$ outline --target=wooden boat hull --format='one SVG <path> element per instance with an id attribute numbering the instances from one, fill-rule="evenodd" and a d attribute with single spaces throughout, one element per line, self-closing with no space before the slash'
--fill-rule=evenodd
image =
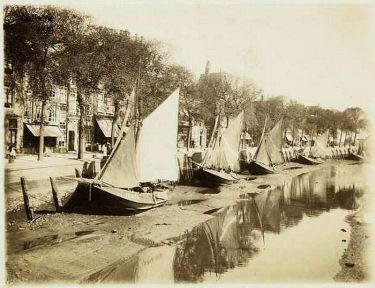
<path id="1" fill-rule="evenodd" d="M 251 161 L 248 165 L 248 169 L 251 174 L 256 175 L 274 174 L 275 172 L 275 171 L 266 165 L 260 162 L 256 161 Z"/>
<path id="2" fill-rule="evenodd" d="M 224 172 L 220 172 L 212 169 L 206 168 L 202 168 L 202 167 L 197 170 L 197 175 L 201 183 L 205 185 L 206 186 L 212 187 L 216 187 L 225 184 L 231 184 L 238 181 L 238 178 L 234 178 L 233 176 L 228 173 Z"/>
<path id="3" fill-rule="evenodd" d="M 102 187 L 96 184 L 87 182 L 80 181 L 75 192 L 74 192 L 64 207 L 65 212 L 90 213 L 116 215 L 128 215 L 128 211 L 142 211 L 160 206 L 164 204 L 168 201 L 167 189 L 163 190 L 157 190 L 152 193 L 142 193 L 135 191 L 112 187 Z"/>
<path id="4" fill-rule="evenodd" d="M 315 159 L 312 158 L 307 156 L 301 155 L 299 155 L 298 159 L 297 159 L 299 163 L 307 165 L 317 165 L 322 163 L 322 161 Z"/>
<path id="5" fill-rule="evenodd" d="M 96 186 L 95 189 L 97 189 L 105 195 L 105 197 L 110 197 L 116 199 L 117 205 L 122 207 L 127 210 L 146 210 L 160 206 L 166 203 L 168 199 L 166 191 L 155 191 L 151 193 L 142 193 L 130 190 L 120 189 L 122 188 L 108 187 L 102 187 Z"/>
<path id="6" fill-rule="evenodd" d="M 347 157 L 348 160 L 360 161 L 364 161 L 364 157 L 358 154 L 354 153 L 350 153 Z"/>

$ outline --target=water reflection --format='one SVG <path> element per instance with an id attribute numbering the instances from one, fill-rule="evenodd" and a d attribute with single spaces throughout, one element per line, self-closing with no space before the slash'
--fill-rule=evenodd
<path id="1" fill-rule="evenodd" d="M 261 226 L 259 214 L 256 208 L 256 204 L 254 198 L 247 201 L 241 201 L 236 205 L 228 207 L 214 218 L 197 227 L 187 234 L 187 238 L 185 242 L 177 248 L 174 266 L 175 272 L 175 279 L 178 281 L 201 281 L 205 272 L 212 272 L 219 274 L 237 266 L 245 264 L 252 255 L 258 252 L 262 241 L 260 233 L 258 229 Z"/>
<path id="2" fill-rule="evenodd" d="M 186 239 L 172 248 L 153 248 L 147 249 L 128 262 L 112 270 L 117 273 L 106 273 L 106 278 L 110 275 L 110 280 L 125 281 L 136 281 L 148 278 L 151 265 L 155 268 L 154 272 L 158 274 L 162 271 L 168 274 L 169 280 L 177 282 L 200 282 L 205 280 L 206 275 L 215 275 L 217 281 L 226 272 L 248 266 L 250 267 L 249 262 L 256 255 L 260 255 L 268 243 L 267 236 L 273 244 L 278 242 L 271 235 L 279 235 L 279 242 L 286 242 L 282 238 L 285 231 L 290 230 L 294 227 L 306 226 L 298 223 L 310 223 L 307 219 L 319 216 L 332 210 L 337 211 L 343 209 L 358 209 L 358 198 L 362 196 L 364 188 L 361 170 L 356 166 L 339 166 L 320 170 L 310 173 L 302 174 L 273 189 L 266 189 L 258 195 L 249 194 L 248 198 L 239 200 L 237 204 L 226 208 L 215 214 L 215 217 L 195 228 L 186 235 Z M 325 219 L 321 224 L 322 231 L 333 229 Z M 312 242 L 315 247 L 303 247 L 303 249 L 324 249 L 319 246 L 324 244 Z M 298 238 L 287 239 L 287 243 L 293 250 L 293 239 L 297 242 Z M 251 272 L 248 271 L 241 276 L 244 283 Z M 153 279 L 154 283 L 163 282 L 165 278 Z M 338 214 L 340 219 L 334 223 L 344 222 L 342 214 Z M 330 251 L 337 244 L 329 242 Z M 282 249 L 275 248 L 281 254 L 286 252 Z M 157 252 L 158 257 L 150 257 Z M 329 237 L 325 237 L 327 241 L 332 241 Z M 134 275 L 129 271 L 138 271 Z M 282 255 L 289 258 L 292 255 Z M 300 231 L 307 231 L 305 227 Z M 166 251 L 156 249 L 167 249 Z"/>

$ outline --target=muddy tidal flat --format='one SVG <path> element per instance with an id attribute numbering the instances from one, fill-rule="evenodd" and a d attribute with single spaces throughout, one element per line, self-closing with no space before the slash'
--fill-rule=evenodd
<path id="1" fill-rule="evenodd" d="M 366 222 L 367 204 L 371 188 L 367 186 L 366 173 L 369 164 L 359 164 L 349 161 L 330 160 L 319 166 L 308 166 L 292 163 L 280 166 L 277 174 L 258 177 L 254 179 L 244 175 L 238 183 L 213 189 L 203 187 L 177 186 L 170 193 L 170 202 L 166 205 L 141 213 L 123 216 L 95 215 L 87 211 L 80 213 L 53 213 L 53 207 L 41 203 L 33 221 L 26 221 L 23 210 L 7 212 L 6 224 L 7 255 L 6 264 L 8 284 L 45 283 L 173 283 L 326 282 L 366 282 L 370 277 L 366 251 L 370 248 L 372 224 Z"/>

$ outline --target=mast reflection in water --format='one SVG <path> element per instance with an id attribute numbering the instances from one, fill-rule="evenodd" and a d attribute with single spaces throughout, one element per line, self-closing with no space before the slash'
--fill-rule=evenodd
<path id="1" fill-rule="evenodd" d="M 305 174 L 292 178 L 290 182 L 286 182 L 281 187 L 263 192 L 257 196 L 239 202 L 235 205 L 225 209 L 214 218 L 195 228 L 188 235 L 185 243 L 177 249 L 174 266 L 176 281 L 202 281 L 205 272 L 223 273 L 229 269 L 246 264 L 254 254 L 258 253 L 267 242 L 267 236 L 263 244 L 262 237 L 263 232 L 279 233 L 290 227 L 297 225 L 305 217 L 318 216 L 326 211 L 337 208 L 348 209 L 358 209 L 358 198 L 362 196 L 363 190 L 362 178 L 356 168 L 346 166 L 344 167 L 332 167 Z"/>
<path id="2" fill-rule="evenodd" d="M 340 225 L 344 220 L 345 214 L 332 215 L 339 221 L 323 220 L 319 227 L 320 231 L 312 231 L 311 235 L 304 235 L 306 230 L 315 229 L 308 220 L 325 214 L 330 215 L 335 211 L 352 210 L 358 208 L 358 200 L 362 195 L 365 188 L 360 166 L 345 165 L 326 168 L 297 176 L 272 190 L 267 190 L 256 196 L 251 195 L 238 201 L 236 205 L 227 207 L 216 213 L 214 218 L 196 227 L 186 235 L 185 239 L 174 247 L 169 247 L 167 252 L 157 253 L 158 257 L 150 253 L 153 248 L 146 249 L 125 263 L 111 268 L 109 273 L 104 273 L 106 276 L 99 280 L 142 282 L 142 279 L 149 279 L 150 271 L 154 272 L 153 283 L 165 282 L 166 278 L 156 279 L 159 270 L 164 272 L 159 275 L 168 275 L 170 282 L 201 282 L 213 277 L 216 281 L 231 271 L 252 268 L 251 261 L 254 256 L 261 256 L 268 244 L 278 246 L 274 243 L 284 243 L 282 247 L 289 246 L 288 250 L 276 248 L 277 254 L 290 253 L 295 249 L 327 252 L 323 249 L 335 250 L 336 241 L 341 244 L 340 235 L 334 236 L 325 230 L 331 231 L 333 223 Z M 318 233 L 326 233 L 323 238 L 319 235 L 319 241 L 330 241 L 329 245 L 312 241 L 314 247 L 299 247 L 303 242 L 296 238 L 318 237 Z M 290 239 L 284 235 L 294 227 L 301 230 L 297 237 Z M 242 282 L 252 281 L 250 270 L 240 274 Z M 272 255 L 267 258 L 280 257 L 298 257 L 302 255 Z M 276 267 L 261 267 L 262 272 L 275 269 Z M 339 250 L 334 252 L 340 257 L 344 248 L 339 246 Z M 296 260 L 292 258 L 303 266 L 305 259 Z M 323 267 L 319 267 L 320 271 L 330 270 Z M 268 259 L 266 262 L 273 263 L 274 259 Z M 291 275 L 285 275 L 286 282 Z M 338 263 L 338 259 L 333 259 L 334 263 Z M 317 263 L 310 259 L 312 265 Z M 139 267 L 147 264 L 147 268 Z M 130 271 L 138 271 L 131 275 Z M 145 275 L 141 275 L 140 271 L 144 271 Z M 274 262 L 279 266 L 284 264 Z M 285 272 L 285 268 L 279 269 Z M 322 227 L 327 224 L 326 228 Z"/>

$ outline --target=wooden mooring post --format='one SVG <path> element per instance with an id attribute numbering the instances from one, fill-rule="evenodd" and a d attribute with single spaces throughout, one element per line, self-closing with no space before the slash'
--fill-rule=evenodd
<path id="1" fill-rule="evenodd" d="M 21 177 L 21 186 L 23 195 L 24 203 L 26 214 L 28 220 L 33 220 L 33 211 L 32 207 L 30 207 L 29 195 L 28 194 L 28 189 L 25 177 Z"/>
<path id="2" fill-rule="evenodd" d="M 54 203 L 55 205 L 56 212 L 61 212 L 62 208 L 62 204 L 60 199 L 58 195 L 59 194 L 58 189 L 56 185 L 55 181 L 51 176 L 50 178 L 51 188 L 53 196 Z"/>

